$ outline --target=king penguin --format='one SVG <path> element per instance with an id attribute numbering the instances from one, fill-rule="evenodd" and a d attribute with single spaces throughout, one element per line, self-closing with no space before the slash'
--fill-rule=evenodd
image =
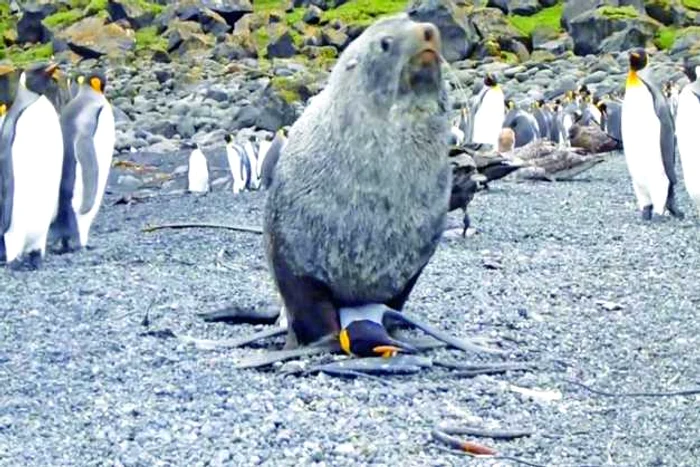
<path id="1" fill-rule="evenodd" d="M 277 131 L 275 136 L 264 160 L 262 166 L 261 174 L 262 180 L 262 186 L 265 190 L 272 184 L 274 168 L 287 141 L 287 134 L 289 127 L 283 127 Z"/>
<path id="2" fill-rule="evenodd" d="M 111 105 L 105 96 L 106 78 L 102 72 L 96 71 L 86 76 L 78 76 L 78 89 L 75 96 L 61 111 L 61 125 L 63 133 L 64 149 L 63 166 L 58 210 L 51 229 L 53 238 L 61 241 L 60 252 L 86 248 L 92 224 L 100 208 L 111 167 L 115 143 L 115 120 Z"/>
<path id="3" fill-rule="evenodd" d="M 675 186 L 677 182 L 675 170 L 675 137 L 674 124 L 667 101 L 654 84 L 641 75 L 649 60 L 644 49 L 638 48 L 629 52 L 629 70 L 626 82 L 621 119 L 621 130 L 625 157 L 638 205 L 642 212 L 642 218 L 649 221 L 652 217 L 652 212 L 658 215 L 663 215 L 666 209 L 675 217 L 684 217 L 675 205 Z"/>
<path id="4" fill-rule="evenodd" d="M 188 191 L 192 193 L 205 193 L 209 191 L 209 174 L 207 160 L 204 154 L 197 143 L 191 143 L 192 150 L 189 157 L 188 174 Z"/>
<path id="5" fill-rule="evenodd" d="M 686 190 L 700 213 L 700 136 L 698 132 L 698 122 L 700 122 L 700 82 L 698 78 L 700 71 L 700 61 L 690 61 L 686 58 L 684 65 L 685 72 L 691 82 L 684 86 L 679 95 L 676 113 L 676 133 L 679 155 L 682 166 Z"/>
<path id="6" fill-rule="evenodd" d="M 505 116 L 505 96 L 495 76 L 489 73 L 484 80 L 484 86 L 478 95 L 472 116 L 474 115 L 471 142 L 491 145 L 495 149 L 498 145 L 498 140 L 503 124 Z"/>
<path id="7" fill-rule="evenodd" d="M 232 190 L 234 194 L 238 194 L 246 189 L 250 175 L 250 165 L 247 161 L 247 157 L 243 149 L 235 143 L 232 135 L 227 133 L 225 136 L 227 158 L 232 177 Z"/>
<path id="8" fill-rule="evenodd" d="M 3 237 L 5 259 L 10 267 L 21 266 L 25 261 L 31 269 L 39 268 L 45 255 L 49 228 L 58 203 L 63 155 L 63 141 L 59 117 L 54 107 L 44 93 L 56 85 L 60 72 L 57 64 L 42 62 L 29 67 L 20 74 L 15 98 L 5 119 L 0 137 L 0 233 Z"/>

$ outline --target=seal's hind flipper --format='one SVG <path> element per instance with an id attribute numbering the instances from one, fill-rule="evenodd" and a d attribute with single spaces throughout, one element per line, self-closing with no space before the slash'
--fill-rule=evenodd
<path id="1" fill-rule="evenodd" d="M 217 310 L 199 313 L 198 316 L 207 322 L 225 322 L 233 324 L 275 324 L 280 314 L 280 310 L 279 306 L 265 306 L 260 308 L 242 307 L 235 305 Z"/>
<path id="2" fill-rule="evenodd" d="M 470 340 L 458 339 L 434 328 L 416 319 L 409 316 L 403 312 L 399 312 L 387 308 L 385 312 L 385 318 L 391 318 L 411 325 L 425 332 L 435 338 L 454 348 L 468 352 L 496 354 L 505 354 L 505 351 L 490 348 L 479 345 Z"/>

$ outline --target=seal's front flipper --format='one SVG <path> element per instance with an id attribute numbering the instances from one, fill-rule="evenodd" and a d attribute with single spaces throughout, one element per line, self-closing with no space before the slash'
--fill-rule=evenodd
<path id="1" fill-rule="evenodd" d="M 436 339 L 441 341 L 454 348 L 468 352 L 496 354 L 504 355 L 506 351 L 484 347 L 473 342 L 473 341 L 456 338 L 434 328 L 418 320 L 407 315 L 406 313 L 400 312 L 387 308 L 384 314 L 384 318 L 393 319 L 407 323 L 425 332 Z"/>
<path id="2" fill-rule="evenodd" d="M 275 324 L 280 314 L 280 310 L 279 306 L 264 306 L 259 308 L 243 307 L 235 305 L 213 311 L 199 313 L 198 316 L 207 322 L 225 322 L 233 324 Z"/>
<path id="3" fill-rule="evenodd" d="M 370 377 L 373 379 L 377 379 L 385 383 L 379 376 L 387 376 L 408 375 L 418 373 L 424 369 L 432 367 L 432 361 L 424 357 L 409 355 L 399 355 L 391 358 L 375 357 L 370 357 L 337 361 L 325 364 L 315 365 L 307 369 L 295 370 L 287 373 L 290 374 L 298 373 L 307 374 L 322 372 L 332 376 L 343 377 Z"/>

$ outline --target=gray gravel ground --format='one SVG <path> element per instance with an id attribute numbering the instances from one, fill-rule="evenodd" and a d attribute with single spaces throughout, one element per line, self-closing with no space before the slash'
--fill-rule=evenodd
<path id="1" fill-rule="evenodd" d="M 511 441 L 480 440 L 504 453 L 545 465 L 700 466 L 700 397 L 603 398 L 564 381 L 570 378 L 609 391 L 669 391 L 700 386 L 700 222 L 683 189 L 680 203 L 688 214 L 686 221 L 664 220 L 644 225 L 638 217 L 622 155 L 590 171 L 589 181 L 553 184 L 503 182 L 477 197 L 471 207 L 472 222 L 481 232 L 465 240 L 450 231 L 420 280 L 406 310 L 458 336 L 483 336 L 502 340 L 513 352 L 509 360 L 546 362 L 540 370 L 458 379 L 448 369 L 430 368 L 420 374 L 390 378 L 391 387 L 366 378 L 351 380 L 325 376 L 282 376 L 276 371 L 234 370 L 236 360 L 267 351 L 262 348 L 206 351 L 169 339 L 141 335 L 147 308 L 151 329 L 170 329 L 179 334 L 211 338 L 235 337 L 254 330 L 254 326 L 202 322 L 195 313 L 234 303 L 253 306 L 277 303 L 267 272 L 259 236 L 218 230 L 140 231 L 146 224 L 192 220 L 260 224 L 263 193 L 164 196 L 129 206 L 106 204 L 93 229 L 92 250 L 72 255 L 50 255 L 38 272 L 0 272 L 4 289 L 0 302 L 0 464 L 9 466 L 180 465 L 350 466 L 355 465 L 397 466 L 510 465 L 507 461 L 467 459 L 437 450 L 429 431 L 440 422 L 535 430 L 534 436 Z M 429 352 L 431 356 L 464 361 L 499 360 L 444 349 Z M 533 397 L 514 391 L 510 385 L 542 391 L 559 391 L 561 398 Z M 231 253 L 229 269 L 218 267 L 214 260 L 222 247 Z M 449 222 L 459 229 L 461 215 L 454 213 Z"/>

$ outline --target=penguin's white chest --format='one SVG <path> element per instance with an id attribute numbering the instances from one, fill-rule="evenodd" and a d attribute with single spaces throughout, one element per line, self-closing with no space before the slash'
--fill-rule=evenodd
<path id="1" fill-rule="evenodd" d="M 683 173 L 686 190 L 700 210 L 700 134 L 699 130 L 700 114 L 700 98 L 687 86 L 679 95 L 676 116 L 676 132 L 678 149 Z"/>
<path id="2" fill-rule="evenodd" d="M 98 169 L 96 185 L 97 188 L 94 203 L 88 212 L 81 214 L 81 207 L 83 195 L 83 170 L 80 163 L 76 161 L 76 173 L 72 204 L 77 220 L 80 245 L 84 247 L 87 243 L 91 226 L 100 208 L 111 168 L 116 137 L 114 115 L 110 104 L 106 100 L 99 114 L 93 138 L 97 169 Z"/>
<path id="3" fill-rule="evenodd" d="M 48 230 L 57 208 L 62 169 L 63 151 L 63 141 L 59 118 L 53 106 L 46 97 L 42 96 L 27 108 L 16 122 L 14 141 L 12 145 L 12 175 L 14 183 L 12 209 L 12 216 L 9 229 L 5 234 L 6 249 L 8 263 L 24 253 L 40 250 L 42 254 L 45 250 Z"/>
<path id="4" fill-rule="evenodd" d="M 472 140 L 477 143 L 490 144 L 497 148 L 498 140 L 505 117 L 505 105 L 503 92 L 499 89 L 489 89 L 484 95 L 480 105 L 475 114 L 474 118 L 473 135 Z"/>
<path id="5" fill-rule="evenodd" d="M 621 128 L 625 156 L 630 174 L 636 182 L 644 184 L 650 183 L 661 174 L 665 177 L 661 152 L 661 146 L 660 142 L 661 130 L 660 122 L 656 114 L 652 95 L 645 85 L 627 87 L 622 109 Z"/>
<path id="6" fill-rule="evenodd" d="M 188 177 L 188 190 L 192 192 L 207 192 L 209 188 L 209 177 L 206 158 L 200 149 L 194 149 L 190 155 Z"/>

